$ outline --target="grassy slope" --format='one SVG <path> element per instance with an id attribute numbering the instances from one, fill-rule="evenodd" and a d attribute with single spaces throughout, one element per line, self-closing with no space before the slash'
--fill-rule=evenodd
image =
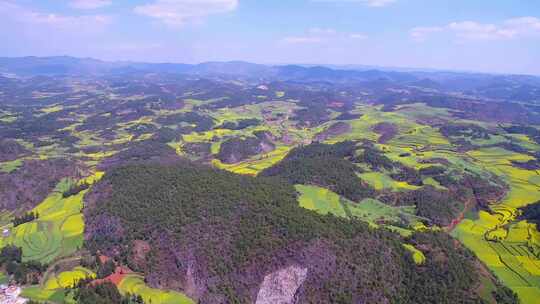
<path id="1" fill-rule="evenodd" d="M 144 277 L 137 275 L 128 275 L 122 280 L 118 286 L 120 292 L 124 295 L 130 294 L 135 295 L 140 295 L 146 303 L 159 304 L 194 304 L 195 302 L 183 294 L 178 292 L 172 291 L 165 291 L 151 288 L 147 286 L 144 282 Z"/>

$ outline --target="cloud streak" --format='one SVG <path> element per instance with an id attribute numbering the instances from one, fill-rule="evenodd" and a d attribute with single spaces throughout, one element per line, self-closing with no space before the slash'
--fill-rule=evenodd
<path id="1" fill-rule="evenodd" d="M 323 43 L 334 42 L 332 43 L 354 40 L 361 40 L 368 39 L 367 35 L 360 33 L 342 33 L 330 28 L 318 28 L 317 27 L 308 29 L 305 35 L 297 36 L 289 36 L 282 39 L 281 40 L 282 43 L 293 44 L 308 44 Z"/>
<path id="2" fill-rule="evenodd" d="M 94 15 L 72 16 L 52 13 L 48 13 L 37 11 L 20 6 L 12 2 L 0 1 L 0 17 L 6 20 L 10 20 L 18 24 L 31 27 L 34 31 L 38 32 L 50 30 L 51 31 L 64 31 L 85 33 L 92 32 L 99 32 L 109 25 L 112 21 L 111 17 L 104 15 Z M 48 32 L 49 35 L 55 33 L 51 32 Z"/>
<path id="3" fill-rule="evenodd" d="M 181 26 L 189 22 L 198 21 L 210 15 L 227 13 L 236 10 L 239 4 L 239 0 L 158 0 L 153 3 L 135 7 L 134 13 L 156 19 L 170 26 Z"/>
<path id="4" fill-rule="evenodd" d="M 362 4 L 369 7 L 386 7 L 398 1 L 396 0 L 312 0 L 312 2 L 316 2 L 337 3 L 357 3 Z"/>
<path id="5" fill-rule="evenodd" d="M 112 4 L 112 0 L 74 0 L 69 3 L 69 6 L 76 9 L 89 10 L 96 9 L 104 7 L 109 6 Z"/>
<path id="6" fill-rule="evenodd" d="M 421 42 L 426 40 L 436 34 L 450 34 L 460 41 L 471 40 L 499 40 L 512 39 L 520 37 L 527 37 L 540 35 L 540 19 L 533 17 L 521 17 L 504 20 L 501 24 L 486 24 L 473 21 L 463 21 L 450 23 L 444 26 L 424 27 L 418 27 L 411 29 L 409 33 L 412 39 Z"/>

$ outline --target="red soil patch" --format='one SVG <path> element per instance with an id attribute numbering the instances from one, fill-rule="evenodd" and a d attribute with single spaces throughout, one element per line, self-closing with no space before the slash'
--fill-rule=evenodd
<path id="1" fill-rule="evenodd" d="M 118 286 L 121 281 L 129 274 L 130 274 L 134 273 L 130 269 L 124 266 L 117 266 L 114 273 L 102 279 L 97 279 L 92 282 L 92 284 L 100 284 L 105 282 L 109 282 L 114 284 L 114 285 Z M 105 256 L 100 256 L 100 261 L 102 258 L 106 261 L 110 260 L 111 259 Z"/>
<path id="2" fill-rule="evenodd" d="M 104 264 L 110 260 L 110 258 L 104 255 L 99 255 L 99 259 L 102 265 L 103 264 Z"/>
<path id="3" fill-rule="evenodd" d="M 467 200 L 464 205 L 464 208 L 457 218 L 453 219 L 451 223 L 445 229 L 448 233 L 454 230 L 457 225 L 465 218 L 465 213 L 472 207 L 473 203 L 471 200 Z"/>

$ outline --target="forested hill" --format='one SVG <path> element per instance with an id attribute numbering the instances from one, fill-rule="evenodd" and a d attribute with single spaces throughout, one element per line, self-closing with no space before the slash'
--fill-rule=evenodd
<path id="1" fill-rule="evenodd" d="M 289 286 L 299 303 L 433 303 L 483 303 L 476 291 L 485 278 L 477 272 L 478 262 L 470 252 L 442 233 L 418 233 L 406 241 L 424 250 L 427 263 L 416 266 L 411 255 L 403 246 L 401 237 L 384 229 L 373 229 L 363 222 L 339 218 L 332 215 L 320 215 L 297 206 L 295 187 L 282 179 L 243 176 L 186 162 L 181 162 L 173 166 L 149 165 L 134 165 L 116 168 L 106 174 L 87 196 L 87 205 L 84 211 L 87 225 L 85 237 L 89 248 L 117 258 L 134 270 L 144 272 L 153 287 L 179 289 L 203 303 L 253 303 L 260 292 L 261 285 L 266 275 L 283 271 L 296 277 Z M 151 250 L 142 257 L 133 251 L 134 243 L 148 243 Z M 507 292 L 500 287 L 497 296 L 503 297 Z"/>

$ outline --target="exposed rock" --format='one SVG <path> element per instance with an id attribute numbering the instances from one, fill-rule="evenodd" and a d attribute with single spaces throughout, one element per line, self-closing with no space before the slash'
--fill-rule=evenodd
<path id="1" fill-rule="evenodd" d="M 303 283 L 307 277 L 308 269 L 295 265 L 291 266 L 270 274 L 265 277 L 257 296 L 256 304 L 290 304 L 294 303 L 295 294 L 298 289 Z"/>

